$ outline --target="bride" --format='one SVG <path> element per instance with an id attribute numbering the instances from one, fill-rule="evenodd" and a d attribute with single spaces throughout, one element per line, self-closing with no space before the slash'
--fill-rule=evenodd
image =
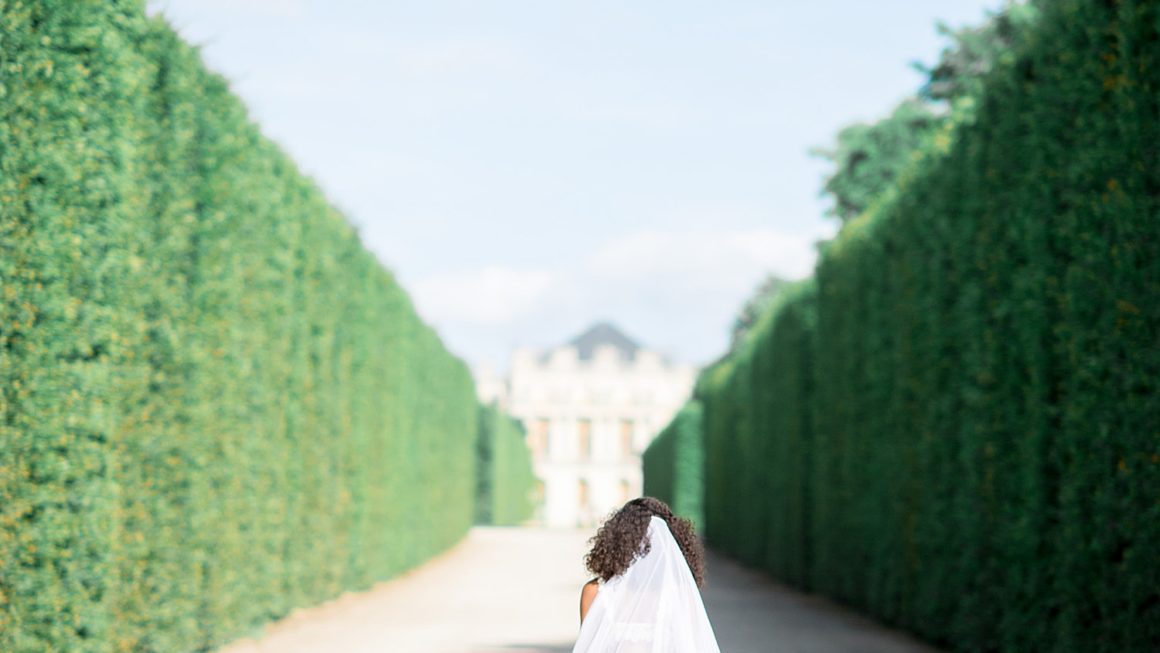
<path id="1" fill-rule="evenodd" d="M 655 498 L 644 497 L 630 501 L 608 519 L 592 539 L 592 547 L 585 559 L 586 568 L 597 576 L 583 587 L 581 598 L 581 627 L 573 653 L 720 653 L 699 592 L 704 572 L 703 552 L 689 521 L 675 516 L 665 503 Z"/>

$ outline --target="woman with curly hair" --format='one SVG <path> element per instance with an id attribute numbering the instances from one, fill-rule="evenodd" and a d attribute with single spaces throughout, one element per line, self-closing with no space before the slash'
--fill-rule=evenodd
<path id="1" fill-rule="evenodd" d="M 651 496 L 631 500 L 608 518 L 592 539 L 592 547 L 585 559 L 586 566 L 596 577 L 584 586 L 581 596 L 581 629 L 572 653 L 720 653 L 699 592 L 704 576 L 703 551 L 690 521 L 675 516 L 665 503 Z"/>

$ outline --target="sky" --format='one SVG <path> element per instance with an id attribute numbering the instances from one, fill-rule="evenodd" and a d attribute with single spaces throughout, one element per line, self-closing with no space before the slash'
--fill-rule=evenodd
<path id="1" fill-rule="evenodd" d="M 945 42 L 934 27 L 938 19 L 955 26 L 978 23 L 1000 3 L 975 0 L 652 1 L 648 0 L 428 0 L 404 3 L 373 0 L 148 0 L 149 12 L 162 14 L 187 41 L 200 46 L 208 66 L 227 78 L 265 134 L 280 144 L 358 229 L 364 244 L 395 274 L 449 349 L 473 365 L 504 369 L 514 346 L 548 347 L 565 342 L 597 321 L 611 321 L 634 339 L 681 362 L 705 364 L 726 350 L 735 313 L 768 273 L 797 280 L 811 274 L 816 242 L 837 230 L 819 193 L 828 164 L 809 154 L 810 147 L 830 145 L 842 126 L 883 116 L 923 81 L 910 62 L 934 63 Z"/>

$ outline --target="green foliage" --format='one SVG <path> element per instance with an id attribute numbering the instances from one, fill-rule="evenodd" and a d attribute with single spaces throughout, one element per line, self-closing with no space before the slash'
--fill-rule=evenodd
<path id="1" fill-rule="evenodd" d="M 832 148 L 814 148 L 811 153 L 831 161 L 833 169 L 825 181 L 823 192 L 835 202 L 826 214 L 840 219 L 844 225 L 867 210 L 899 181 L 920 157 L 932 135 L 944 130 L 948 122 L 961 123 L 972 119 L 986 77 L 998 64 L 1011 65 L 1015 51 L 1035 24 L 1039 12 L 1034 6 L 1009 0 L 1001 10 L 990 14 L 982 24 L 956 30 L 939 23 L 938 32 L 951 40 L 933 67 L 914 64 L 928 78 L 917 95 L 901 102 L 889 116 L 875 122 L 853 124 L 840 131 Z"/>
<path id="2" fill-rule="evenodd" d="M 455 542 L 471 524 L 477 406 L 467 369 L 418 318 L 406 295 L 309 179 L 253 125 L 222 79 L 205 71 L 197 54 L 160 21 L 145 19 L 139 2 L 56 1 L 0 3 L 0 528 L 0 651 L 153 652 L 208 650 L 288 611 L 397 574 Z"/>
<path id="3" fill-rule="evenodd" d="M 1039 19 L 1022 47 L 987 75 L 972 118 L 937 133 L 922 162 L 829 245 L 816 272 L 816 287 L 783 299 L 738 353 L 703 373 L 696 392 L 704 407 L 706 533 L 712 544 L 808 590 L 825 593 L 957 651 L 1146 651 L 1160 644 L 1160 304 L 1160 168 L 1154 165 L 1160 138 L 1160 7 L 1155 2 L 1062 0 L 1038 5 Z"/>
<path id="4" fill-rule="evenodd" d="M 532 493 L 535 480 L 533 476 L 531 454 L 526 444 L 524 431 L 519 422 L 510 418 L 493 405 L 480 407 L 476 462 L 476 496 L 475 523 L 505 526 L 518 525 L 529 519 L 533 511 Z"/>
<path id="5" fill-rule="evenodd" d="M 812 153 L 830 161 L 835 168 L 824 183 L 824 191 L 834 199 L 834 205 L 826 212 L 845 223 L 863 213 L 883 191 L 891 186 L 906 169 L 914 163 L 916 156 L 942 122 L 942 118 L 923 102 L 915 99 L 908 99 L 899 104 L 888 117 L 870 124 L 859 123 L 846 127 L 839 132 L 834 149 L 815 148 Z"/>
<path id="6" fill-rule="evenodd" d="M 1021 0 L 1007 0 L 1001 10 L 989 13 L 982 24 L 955 29 L 940 21 L 937 27 L 939 33 L 952 42 L 942 50 L 938 63 L 929 67 L 917 62 L 914 67 L 928 77 L 918 95 L 923 99 L 953 103 L 964 98 L 982 96 L 984 79 L 1004 58 L 1008 64 L 1022 38 L 1032 27 L 1038 13 L 1036 7 Z"/>
<path id="7" fill-rule="evenodd" d="M 727 551 L 751 565 L 764 566 L 776 572 L 784 571 L 782 560 L 799 560 L 809 555 L 807 529 L 810 512 L 809 464 L 811 459 L 813 386 L 812 361 L 816 348 L 815 283 L 806 280 L 787 287 L 736 355 L 701 374 L 694 394 L 704 407 L 705 508 L 706 532 L 714 546 Z M 782 576 L 790 580 L 800 572 L 796 567 Z"/>
<path id="8" fill-rule="evenodd" d="M 731 334 L 730 353 L 736 351 L 744 341 L 748 333 L 764 314 L 768 312 L 779 295 L 791 282 L 770 273 L 758 286 L 751 297 L 745 303 L 734 320 Z"/>
<path id="9" fill-rule="evenodd" d="M 657 436 L 643 454 L 644 494 L 667 502 L 677 515 L 690 519 L 698 529 L 704 524 L 703 503 L 704 448 L 702 437 L 702 409 L 699 402 L 691 400 L 675 415 L 673 419 Z"/>

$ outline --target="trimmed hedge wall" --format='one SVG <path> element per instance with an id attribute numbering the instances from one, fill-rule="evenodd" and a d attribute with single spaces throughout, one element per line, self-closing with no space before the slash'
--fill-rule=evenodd
<path id="1" fill-rule="evenodd" d="M 974 119 L 940 135 L 909 176 L 874 208 L 844 229 L 821 258 L 814 286 L 802 286 L 758 327 L 740 354 L 704 372 L 696 389 L 705 411 L 707 537 L 711 544 L 804 588 L 835 597 L 959 652 L 1048 650 L 1085 653 L 1160 650 L 1160 98 L 1160 6 L 1155 2 L 1062 0 L 1042 3 L 1040 26 L 991 74 Z"/>
<path id="2" fill-rule="evenodd" d="M 677 515 L 690 519 L 699 530 L 704 525 L 703 498 L 704 452 L 701 427 L 702 409 L 699 402 L 690 399 L 651 443 L 642 456 L 644 479 L 644 494 L 667 502 Z"/>
<path id="3" fill-rule="evenodd" d="M 492 405 L 480 408 L 476 459 L 477 463 L 475 523 L 503 526 L 519 525 L 529 519 L 533 512 L 532 494 L 535 482 L 530 451 L 526 445 L 524 431 L 521 424 Z"/>
<path id="4" fill-rule="evenodd" d="M 757 324 L 737 354 L 702 372 L 693 395 L 704 405 L 705 513 L 707 538 L 713 546 L 726 551 L 750 565 L 763 566 L 788 581 L 803 581 L 802 570 L 808 569 L 810 546 L 812 437 L 814 402 L 813 358 L 816 354 L 816 285 L 811 280 L 787 287 Z"/>
<path id="5" fill-rule="evenodd" d="M 310 180 L 250 122 L 240 101 L 162 21 L 145 19 L 140 2 L 49 0 L 0 5 L 0 651 L 155 652 L 206 650 L 291 610 L 396 574 L 455 542 L 472 523 L 477 406 L 469 373 L 415 314 L 409 299 Z"/>

